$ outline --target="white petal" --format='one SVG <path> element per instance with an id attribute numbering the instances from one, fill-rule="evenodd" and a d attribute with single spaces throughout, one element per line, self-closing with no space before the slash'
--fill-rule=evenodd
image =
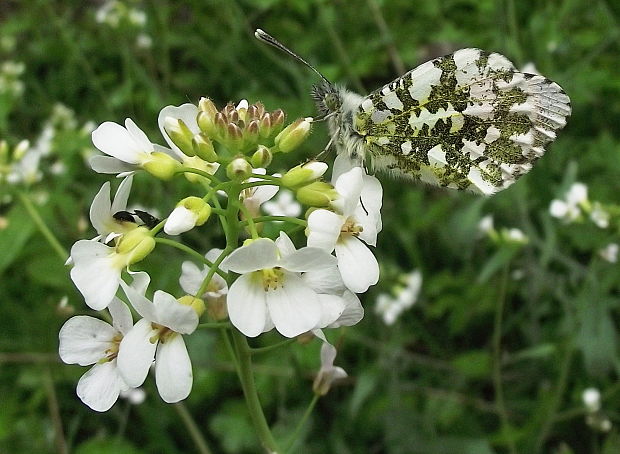
<path id="1" fill-rule="evenodd" d="M 140 316 L 152 322 L 157 322 L 157 312 L 154 304 L 150 301 L 140 292 L 132 286 L 127 285 L 125 282 L 121 281 L 120 284 L 134 309 L 137 311 Z"/>
<path id="2" fill-rule="evenodd" d="M 113 122 L 103 122 L 92 134 L 93 145 L 103 152 L 124 162 L 131 164 L 139 164 L 143 155 L 152 151 L 152 146 L 145 149 L 143 143 L 136 142 L 133 137 L 125 127 Z"/>
<path id="3" fill-rule="evenodd" d="M 241 274 L 268 268 L 272 268 L 277 265 L 277 247 L 274 241 L 266 238 L 261 238 L 250 243 L 249 245 L 240 247 L 234 251 L 221 263 L 220 268 L 225 271 L 229 270 Z"/>
<path id="4" fill-rule="evenodd" d="M 81 377 L 78 383 L 76 391 L 79 398 L 88 406 L 92 409 L 99 412 L 104 412 L 110 409 L 117 400 L 121 389 L 124 384 L 120 376 L 116 366 L 116 360 L 95 365 Z"/>
<path id="5" fill-rule="evenodd" d="M 164 343 L 160 343 L 157 352 L 155 366 L 156 382 L 159 393 L 163 400 L 168 403 L 172 403 L 180 401 L 186 398 L 191 391 L 193 380 L 191 362 L 182 335 L 177 334 L 170 337 Z"/>
<path id="6" fill-rule="evenodd" d="M 141 319 L 134 326 L 125 337 L 121 341 L 117 358 L 117 363 L 120 374 L 124 381 L 131 387 L 138 387 L 144 382 L 154 358 L 157 346 L 157 342 L 152 344 L 149 339 L 157 333 L 152 327 L 151 322 L 145 319 Z"/>
<path id="7" fill-rule="evenodd" d="M 162 135 L 168 144 L 177 154 L 181 159 L 185 156 L 169 137 L 164 127 L 165 119 L 169 117 L 182 120 L 190 130 L 195 134 L 200 132 L 197 122 L 198 108 L 193 104 L 187 103 L 180 106 L 165 106 L 160 112 L 158 118 L 158 124 Z"/>
<path id="8" fill-rule="evenodd" d="M 336 182 L 339 177 L 353 168 L 359 166 L 359 163 L 355 162 L 345 153 L 341 153 L 337 155 L 334 161 L 332 171 L 332 176 L 331 180 L 332 184 Z"/>
<path id="9" fill-rule="evenodd" d="M 224 249 L 214 248 L 212 249 L 211 249 L 205 254 L 205 258 L 211 262 L 213 262 L 217 260 L 222 253 Z"/>
<path id="10" fill-rule="evenodd" d="M 286 270 L 294 272 L 301 272 L 318 270 L 332 266 L 336 263 L 336 259 L 323 249 L 316 247 L 304 247 L 281 259 L 279 265 Z"/>
<path id="11" fill-rule="evenodd" d="M 330 328 L 337 328 L 341 326 L 353 326 L 363 319 L 364 314 L 364 310 L 358 297 L 354 293 L 347 291 L 343 294 L 342 298 L 345 302 L 345 309 L 335 322 L 327 326 Z"/>
<path id="12" fill-rule="evenodd" d="M 332 206 L 338 211 L 345 216 L 351 215 L 359 202 L 360 197 L 363 185 L 363 171 L 361 167 L 354 167 L 349 171 L 339 176 L 339 177 L 335 184 L 335 188 L 340 196 L 339 198 L 332 202 Z"/>
<path id="13" fill-rule="evenodd" d="M 63 362 L 70 364 L 78 364 L 82 366 L 93 364 L 106 356 L 106 351 L 110 346 L 113 339 L 117 332 L 114 328 L 104 321 L 88 316 L 75 316 L 66 321 L 60 330 L 59 335 L 59 355 Z"/>
<path id="14" fill-rule="evenodd" d="M 130 172 L 136 170 L 136 165 L 132 164 L 128 164 L 113 157 L 98 155 L 90 157 L 88 162 L 94 172 L 107 174 L 119 174 L 125 172 Z"/>
<path id="15" fill-rule="evenodd" d="M 338 261 L 338 265 L 344 283 L 353 293 L 364 293 L 371 285 L 378 283 L 379 273 L 379 268 L 377 260 L 367 246 L 355 237 L 350 237 L 341 240 L 336 245 L 336 254 Z"/>
<path id="16" fill-rule="evenodd" d="M 316 293 L 302 281 L 300 277 L 288 272 L 284 272 L 282 287 L 267 292 L 265 297 L 270 316 L 277 330 L 283 335 L 290 338 L 302 334 L 315 328 L 319 321 L 321 314 L 321 304 Z"/>
<path id="17" fill-rule="evenodd" d="M 196 213 L 183 206 L 177 206 L 168 217 L 164 226 L 164 231 L 170 235 L 178 235 L 192 229 L 196 224 Z"/>
<path id="18" fill-rule="evenodd" d="M 266 309 L 265 294 L 262 285 L 251 273 L 242 275 L 230 286 L 227 298 L 228 313 L 231 323 L 240 331 L 245 335 L 249 337 L 255 337 L 262 333 L 266 325 Z"/>
<path id="19" fill-rule="evenodd" d="M 111 215 L 110 182 L 106 182 L 102 186 L 94 198 L 90 208 L 89 215 L 91 223 L 98 233 L 102 235 L 109 233 L 106 227 L 107 222 L 109 222 Z"/>
<path id="20" fill-rule="evenodd" d="M 150 152 L 154 151 L 153 145 L 150 141 L 147 136 L 135 123 L 132 119 L 128 118 L 125 121 L 125 127 L 135 143 L 143 150 Z"/>
<path id="21" fill-rule="evenodd" d="M 126 209 L 128 200 L 132 185 L 133 174 L 122 180 L 116 192 L 111 208 L 111 213 L 113 214 Z"/>
<path id="22" fill-rule="evenodd" d="M 108 307 L 108 311 L 109 311 L 112 317 L 113 327 L 123 335 L 127 334 L 133 326 L 133 319 L 129 307 L 122 301 L 118 298 L 114 297 L 112 301 Z"/>
<path id="23" fill-rule="evenodd" d="M 308 238 L 307 244 L 311 247 L 318 247 L 327 251 L 332 252 L 338 239 L 342 227 L 346 219 L 339 215 L 330 211 L 322 209 L 319 209 L 312 212 L 308 218 L 307 234 Z"/>
<path id="24" fill-rule="evenodd" d="M 294 244 L 288 235 L 284 231 L 280 231 L 279 236 L 275 241 L 277 247 L 280 255 L 280 257 L 285 257 L 295 252 L 296 250 Z"/>
<path id="25" fill-rule="evenodd" d="M 304 273 L 302 276 L 302 280 L 318 294 L 330 294 L 341 295 L 346 289 L 341 277 L 340 272 L 336 264 L 330 266 Z"/>
<path id="26" fill-rule="evenodd" d="M 101 243 L 85 240 L 80 240 L 74 244 L 71 250 L 71 256 L 75 265 L 70 274 L 73 281 L 84 297 L 87 305 L 94 310 L 101 310 L 108 306 L 116 294 L 120 280 L 121 271 L 117 268 L 112 256 L 115 250 Z"/>
<path id="27" fill-rule="evenodd" d="M 252 198 L 260 205 L 268 201 L 274 197 L 278 191 L 280 187 L 273 185 L 263 185 L 255 187 L 255 189 Z"/>
<path id="28" fill-rule="evenodd" d="M 191 334 L 196 328 L 199 321 L 197 313 L 189 306 L 182 304 L 171 295 L 163 291 L 159 290 L 154 293 L 153 303 L 156 311 L 156 322 L 171 329 L 176 332 L 184 334 Z"/>
<path id="29" fill-rule="evenodd" d="M 147 272 L 141 271 L 135 272 L 128 269 L 128 273 L 131 275 L 132 279 L 131 287 L 135 290 L 142 295 L 145 295 L 147 289 L 150 282 L 150 277 Z"/>
<path id="30" fill-rule="evenodd" d="M 325 328 L 338 320 L 345 308 L 345 301 L 340 296 L 324 294 L 319 294 L 318 297 L 321 304 L 321 317 L 315 328 Z"/>
<path id="31" fill-rule="evenodd" d="M 208 273 L 208 268 L 205 267 L 202 271 L 192 262 L 186 261 L 182 263 L 182 273 L 179 279 L 180 286 L 185 292 L 192 295 L 196 294 L 200 287 L 204 278 L 205 278 Z"/>

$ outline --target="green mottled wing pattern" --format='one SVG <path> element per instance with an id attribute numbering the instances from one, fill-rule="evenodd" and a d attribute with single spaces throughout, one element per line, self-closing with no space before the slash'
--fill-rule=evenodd
<path id="1" fill-rule="evenodd" d="M 384 169 L 404 177 L 421 180 L 431 184 L 487 194 L 492 194 L 507 187 L 531 169 L 533 163 L 545 153 L 544 146 L 555 139 L 557 130 L 562 128 L 571 112 L 569 99 L 559 85 L 542 76 L 518 72 L 511 62 L 497 53 L 488 54 L 478 49 L 462 49 L 452 54 L 432 60 L 419 66 L 364 98 L 353 116 L 353 128 L 365 141 L 365 149 L 374 169 Z"/>

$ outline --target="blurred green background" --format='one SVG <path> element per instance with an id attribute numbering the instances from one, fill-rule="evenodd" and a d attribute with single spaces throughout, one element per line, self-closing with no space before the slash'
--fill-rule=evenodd
<path id="1" fill-rule="evenodd" d="M 614 216 L 606 229 L 587 221 L 566 224 L 549 216 L 549 204 L 578 180 L 588 185 L 591 200 L 613 205 L 620 194 L 620 7 L 613 0 L 418 0 L 368 0 L 92 1 L 0 1 L 0 135 L 13 149 L 21 139 L 48 151 L 30 182 L 0 186 L 0 453 L 196 453 L 182 414 L 189 411 L 214 453 L 260 453 L 231 362 L 215 333 L 200 331 L 188 338 L 195 376 L 193 392 L 182 407 L 163 404 L 149 378 L 144 403 L 135 406 L 123 398 L 105 415 L 88 410 L 75 395 L 75 385 L 84 368 L 61 364 L 57 356 L 57 332 L 69 315 L 88 312 L 60 257 L 39 232 L 23 201 L 30 200 L 66 250 L 78 239 L 96 236 L 87 219 L 90 202 L 107 177 L 92 173 L 84 160 L 93 151 L 89 133 L 98 123 L 133 118 L 154 142 L 162 143 L 156 121 L 159 109 L 208 96 L 221 105 L 230 100 L 262 101 L 270 111 L 282 107 L 290 119 L 315 113 L 308 91 L 317 78 L 305 68 L 253 38 L 253 29 L 262 27 L 309 60 L 330 79 L 364 95 L 428 59 L 468 46 L 504 53 L 520 68 L 530 62 L 544 75 L 558 82 L 572 98 L 573 117 L 532 172 L 506 191 L 490 199 L 384 179 L 383 229 L 375 252 L 383 269 L 380 283 L 362 296 L 367 315 L 359 325 L 329 334 L 340 350 L 336 361 L 351 377 L 320 400 L 295 450 L 304 453 L 418 453 L 422 454 L 559 453 L 620 453 L 620 401 L 618 339 L 620 268 L 601 257 L 598 251 L 618 239 L 618 219 Z M 319 366 L 317 341 L 257 357 L 258 389 L 278 438 L 291 433 L 311 397 L 312 378 Z M 423 274 L 420 299 L 390 326 L 374 311 L 379 294 L 394 294 L 402 275 L 418 268 Z M 164 215 L 172 209 L 186 188 L 137 175 L 130 201 Z M 177 291 L 182 256 L 173 250 L 156 251 L 145 265 L 159 288 Z M 493 241 L 477 231 L 480 219 L 492 213 L 497 228 L 519 228 L 530 242 Z M 318 126 L 304 148 L 281 166 L 315 156 L 328 142 L 324 125 Z M 186 237 L 200 251 L 221 245 L 221 232 L 201 230 Z M 581 398 L 587 387 L 601 390 L 601 410 L 588 413 Z M 272 332 L 255 341 L 256 345 L 280 340 Z"/>

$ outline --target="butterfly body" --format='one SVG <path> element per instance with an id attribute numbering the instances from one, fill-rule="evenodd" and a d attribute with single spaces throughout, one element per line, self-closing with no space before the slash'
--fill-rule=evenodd
<path id="1" fill-rule="evenodd" d="M 487 53 L 478 49 L 461 49 L 455 53 L 426 62 L 365 97 L 326 82 L 314 87 L 313 94 L 320 114 L 327 117 L 330 131 L 338 153 L 345 153 L 352 159 L 369 164 L 372 169 L 387 171 L 395 175 L 436 185 L 490 195 L 509 186 L 531 169 L 533 163 L 545 153 L 544 146 L 555 139 L 556 131 L 563 127 L 570 112 L 569 98 L 557 84 L 539 75 L 520 73 L 505 56 L 495 53 Z"/>

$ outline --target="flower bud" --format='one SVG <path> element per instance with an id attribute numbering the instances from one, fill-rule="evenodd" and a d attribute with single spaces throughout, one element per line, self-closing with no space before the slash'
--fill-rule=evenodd
<path id="1" fill-rule="evenodd" d="M 228 177 L 232 180 L 238 181 L 242 181 L 248 178 L 252 173 L 252 166 L 242 157 L 238 157 L 229 163 L 226 169 L 226 173 Z"/>
<path id="2" fill-rule="evenodd" d="M 199 317 L 205 312 L 206 308 L 205 304 L 202 299 L 196 297 L 189 294 L 177 299 L 178 302 L 184 305 L 192 307 Z"/>
<path id="3" fill-rule="evenodd" d="M 272 125 L 271 116 L 268 114 L 264 114 L 260 120 L 259 125 L 259 133 L 261 137 L 266 138 L 270 136 L 272 132 Z"/>
<path id="4" fill-rule="evenodd" d="M 219 163 L 216 162 L 212 163 L 206 161 L 197 156 L 192 157 L 184 159 L 183 164 L 187 167 L 194 169 L 200 170 L 207 173 L 211 175 L 215 174 L 219 167 Z M 209 179 L 201 175 L 195 173 L 187 172 L 185 174 L 186 179 L 191 182 L 194 183 L 204 182 L 208 184 L 210 181 Z"/>
<path id="5" fill-rule="evenodd" d="M 155 246 L 155 241 L 149 229 L 145 227 L 140 226 L 123 235 L 120 239 L 116 249 L 117 253 L 122 255 L 126 255 L 126 266 L 139 262 L 151 253 Z"/>
<path id="6" fill-rule="evenodd" d="M 192 144 L 194 153 L 199 157 L 209 162 L 213 162 L 217 161 L 218 157 L 213 146 L 212 142 L 206 134 L 202 133 L 194 136 L 192 140 Z"/>
<path id="7" fill-rule="evenodd" d="M 308 185 L 304 186 L 297 190 L 296 197 L 299 202 L 306 205 L 318 207 L 323 207 L 328 206 L 330 202 L 334 200 L 338 197 L 338 193 L 330 183 L 316 181 Z"/>
<path id="8" fill-rule="evenodd" d="M 263 145 L 259 145 L 257 151 L 252 155 L 251 160 L 251 165 L 255 168 L 265 168 L 271 163 L 272 159 L 272 154 L 269 148 Z"/>
<path id="9" fill-rule="evenodd" d="M 197 120 L 198 125 L 201 131 L 210 137 L 215 139 L 218 135 L 218 129 L 215 122 L 215 117 L 206 112 L 202 111 L 198 113 Z"/>
<path id="10" fill-rule="evenodd" d="M 166 117 L 164 121 L 164 128 L 175 145 L 185 154 L 189 156 L 194 156 L 194 150 L 192 144 L 192 140 L 194 135 L 183 120 L 171 117 Z"/>
<path id="11" fill-rule="evenodd" d="M 238 118 L 245 122 L 245 121 L 247 117 L 248 106 L 248 102 L 245 98 L 238 103 L 238 105 L 234 108 L 238 115 Z"/>
<path id="12" fill-rule="evenodd" d="M 318 179 L 327 171 L 328 167 L 327 163 L 316 161 L 311 161 L 301 165 L 299 165 L 291 169 L 283 175 L 282 180 L 283 185 L 290 188 L 294 188 L 308 184 Z"/>
<path id="13" fill-rule="evenodd" d="M 241 139 L 243 134 L 241 130 L 237 124 L 233 123 L 229 123 L 227 126 L 227 136 L 230 140 L 234 141 L 239 140 Z"/>
<path id="14" fill-rule="evenodd" d="M 187 231 L 191 229 L 195 226 L 203 225 L 208 219 L 211 213 L 211 206 L 202 199 L 194 196 L 190 196 L 180 201 L 167 219 L 163 229 L 167 234 L 176 235 Z"/>
<path id="15" fill-rule="evenodd" d="M 198 104 L 199 110 L 211 117 L 214 117 L 218 110 L 214 103 L 208 98 L 202 97 L 199 102 Z"/>
<path id="16" fill-rule="evenodd" d="M 289 125 L 276 136 L 275 140 L 275 144 L 278 150 L 282 152 L 287 153 L 295 149 L 304 141 L 305 141 L 310 132 L 312 121 L 311 116 L 303 119 L 299 119 Z"/>
<path id="17" fill-rule="evenodd" d="M 180 163 L 171 156 L 163 152 L 154 152 L 150 154 L 149 159 L 142 163 L 141 167 L 154 176 L 163 180 L 169 180 L 180 166 Z"/>
<path id="18" fill-rule="evenodd" d="M 280 109 L 278 109 L 271 113 L 271 117 L 272 131 L 274 133 L 276 133 L 280 131 L 284 124 L 285 116 L 284 111 Z"/>

